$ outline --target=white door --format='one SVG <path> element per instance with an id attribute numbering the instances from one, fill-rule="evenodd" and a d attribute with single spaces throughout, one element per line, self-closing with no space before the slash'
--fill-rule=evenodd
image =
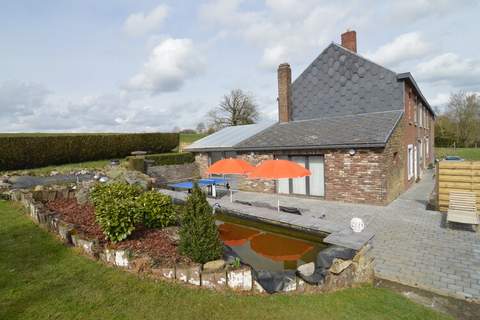
<path id="1" fill-rule="evenodd" d="M 324 196 L 324 160 L 323 156 L 309 156 L 309 168 L 311 175 L 309 178 L 309 189 L 310 195 L 315 196 Z"/>
<path id="2" fill-rule="evenodd" d="M 417 152 L 418 154 L 417 148 L 418 147 L 414 146 L 414 178 L 415 182 L 418 176 L 418 156 Z"/>
<path id="3" fill-rule="evenodd" d="M 306 179 L 307 178 L 303 177 L 302 178 L 298 178 L 292 179 L 292 193 L 297 194 L 305 195 L 306 193 Z M 305 167 L 305 157 L 292 157 L 291 160 L 304 167 Z"/>
<path id="4" fill-rule="evenodd" d="M 289 179 L 278 179 L 277 190 L 278 193 L 288 194 L 290 193 L 289 188 Z M 278 159 L 288 160 L 288 157 L 284 156 L 280 156 L 282 157 L 278 157 Z"/>

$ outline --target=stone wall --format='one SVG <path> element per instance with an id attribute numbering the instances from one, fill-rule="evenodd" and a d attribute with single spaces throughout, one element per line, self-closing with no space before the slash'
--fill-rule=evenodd
<path id="1" fill-rule="evenodd" d="M 156 184 L 164 184 L 168 182 L 174 182 L 195 179 L 199 178 L 199 170 L 196 162 L 190 163 L 174 165 L 150 166 L 147 167 L 147 174 L 152 177 L 156 179 Z"/>
<path id="2" fill-rule="evenodd" d="M 384 162 L 385 166 L 387 195 L 386 196 L 386 204 L 392 201 L 405 191 L 406 188 L 404 176 L 407 169 L 407 147 L 405 143 L 403 143 L 405 135 L 405 125 L 404 116 L 402 116 L 385 148 L 384 153 L 385 160 Z"/>
<path id="3" fill-rule="evenodd" d="M 27 214 L 35 223 L 53 233 L 63 242 L 67 245 L 73 246 L 91 258 L 99 260 L 107 264 L 133 272 L 156 278 L 181 282 L 194 286 L 202 286 L 206 288 L 221 290 L 229 289 L 237 291 L 248 291 L 258 293 L 265 293 L 263 287 L 256 281 L 255 272 L 251 267 L 244 265 L 237 267 L 226 265 L 224 261 L 219 260 L 210 262 L 204 265 L 197 264 L 166 266 L 157 265 L 151 258 L 144 254 L 136 255 L 127 250 L 119 250 L 100 245 L 97 239 L 89 239 L 77 231 L 75 225 L 64 222 L 58 214 L 48 211 L 42 202 L 62 198 L 75 199 L 75 190 L 64 189 L 36 192 L 37 193 L 21 190 L 12 190 L 7 195 L 11 200 L 21 202 Z M 369 255 L 370 246 L 368 242 L 364 247 L 354 253 L 353 258 L 347 260 L 335 259 L 327 271 L 324 280 L 317 284 L 310 284 L 306 282 L 299 276 L 293 275 L 280 287 L 280 292 L 328 292 L 373 282 L 373 260 Z M 218 265 L 216 261 L 221 262 L 219 267 L 213 268 L 207 268 L 208 264 Z"/>

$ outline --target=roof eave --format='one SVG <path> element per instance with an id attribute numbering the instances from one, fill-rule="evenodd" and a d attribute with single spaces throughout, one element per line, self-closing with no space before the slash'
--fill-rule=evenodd
<path id="1" fill-rule="evenodd" d="M 436 117 L 436 115 L 433 109 L 430 105 L 427 100 L 424 96 L 415 80 L 410 72 L 404 72 L 406 73 L 401 73 L 397 74 L 397 79 L 402 81 L 407 80 L 411 83 L 417 92 L 420 97 L 427 107 L 434 117 Z"/>
<path id="2" fill-rule="evenodd" d="M 236 147 L 233 151 L 268 151 L 289 150 L 320 149 L 324 150 L 329 149 L 337 149 L 360 148 L 382 148 L 386 146 L 386 143 L 353 143 L 351 144 L 343 144 L 321 145 L 306 145 L 284 146 L 279 146 L 257 147 Z"/>

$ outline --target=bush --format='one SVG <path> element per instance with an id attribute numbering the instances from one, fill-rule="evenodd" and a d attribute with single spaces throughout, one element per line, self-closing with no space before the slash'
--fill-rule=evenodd
<path id="1" fill-rule="evenodd" d="M 155 165 L 171 165 L 178 164 L 191 163 L 195 161 L 195 156 L 191 153 L 166 153 L 164 154 L 158 154 L 148 155 L 147 154 L 146 159 L 155 161 Z"/>
<path id="2" fill-rule="evenodd" d="M 137 205 L 136 201 L 142 190 L 135 186 L 119 183 L 113 183 L 111 184 L 99 184 L 92 190 L 91 197 L 93 203 L 95 207 L 95 212 L 96 220 L 102 229 L 107 239 L 113 242 L 118 242 L 127 238 L 135 229 L 136 224 L 142 219 L 138 214 Z"/>
<path id="3" fill-rule="evenodd" d="M 164 227 L 174 224 L 176 221 L 176 217 L 175 212 L 172 201 L 170 197 L 154 191 L 149 191 L 140 195 L 137 199 L 137 207 L 139 218 L 143 220 L 144 225 L 149 228 L 153 228 Z"/>
<path id="4" fill-rule="evenodd" d="M 196 262 L 203 263 L 217 259 L 222 256 L 223 247 L 219 239 L 218 229 L 215 223 L 215 218 L 212 212 L 212 208 L 208 203 L 205 195 L 196 184 L 193 189 L 192 194 L 188 197 L 182 219 L 180 233 L 180 251 Z"/>
<path id="5" fill-rule="evenodd" d="M 156 153 L 169 152 L 179 145 L 179 133 L 142 133 L 140 134 L 63 134 L 41 135 L 8 135 L 0 136 L 0 170 L 24 169 L 63 164 L 117 158 L 122 158 L 129 155 L 132 151 L 141 150 Z"/>

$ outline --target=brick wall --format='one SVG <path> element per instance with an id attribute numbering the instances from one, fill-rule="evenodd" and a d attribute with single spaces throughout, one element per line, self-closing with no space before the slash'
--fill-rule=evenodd
<path id="1" fill-rule="evenodd" d="M 383 162 L 384 157 L 381 149 L 361 149 L 356 151 L 356 155 L 352 156 L 348 153 L 348 150 L 333 150 L 325 153 L 325 198 L 328 200 L 359 203 L 384 204 L 386 197 L 386 191 L 384 183 L 385 177 L 385 172 Z"/>

